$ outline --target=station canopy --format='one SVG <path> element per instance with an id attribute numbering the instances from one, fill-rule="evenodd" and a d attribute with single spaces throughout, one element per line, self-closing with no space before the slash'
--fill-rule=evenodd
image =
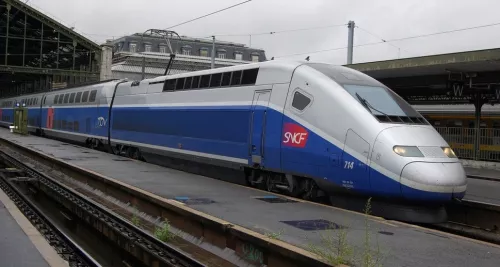
<path id="1" fill-rule="evenodd" d="M 19 0 L 0 0 L 0 96 L 16 95 L 43 90 L 49 90 L 55 84 L 59 83 L 72 84 L 89 81 L 99 80 L 99 63 L 101 51 L 100 46 L 32 7 Z"/>
<path id="2" fill-rule="evenodd" d="M 402 59 L 354 64 L 346 65 L 346 66 L 360 71 L 378 80 L 393 90 L 412 104 L 442 104 L 487 103 L 494 104 L 499 103 L 500 95 L 500 49 L 482 50 L 454 53 Z"/>

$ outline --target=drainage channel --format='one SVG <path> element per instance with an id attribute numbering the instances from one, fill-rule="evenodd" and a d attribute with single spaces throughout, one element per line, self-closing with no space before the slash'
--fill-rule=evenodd
<path id="1" fill-rule="evenodd" d="M 157 267 L 170 266 L 206 266 L 178 249 L 158 239 L 152 235 L 124 219 L 94 199 L 89 198 L 70 187 L 56 180 L 37 171 L 24 162 L 4 152 L 0 150 L 0 186 L 33 224 L 46 238 L 49 242 L 71 266 L 153 266 Z"/>

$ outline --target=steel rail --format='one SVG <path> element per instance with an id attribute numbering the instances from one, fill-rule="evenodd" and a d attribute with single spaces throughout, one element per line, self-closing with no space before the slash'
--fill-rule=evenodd
<path id="1" fill-rule="evenodd" d="M 80 193 L 54 179 L 47 176 L 37 171 L 23 163 L 19 160 L 12 156 L 0 151 L 0 156 L 6 161 L 17 168 L 24 171 L 29 176 L 37 179 L 37 182 L 41 183 L 57 193 L 67 201 L 72 202 L 88 212 L 92 216 L 114 229 L 130 242 L 134 245 L 140 247 L 146 251 L 151 255 L 168 266 L 177 267 L 201 267 L 205 265 L 172 246 L 163 242 L 124 219 L 103 207 L 94 201 L 89 199 Z"/>
<path id="2" fill-rule="evenodd" d="M 2 173 L 0 173 L 0 187 L 15 204 L 26 217 L 38 230 L 45 238 L 52 247 L 54 247 L 58 254 L 69 263 L 69 266 L 82 267 L 100 267 L 101 265 L 88 254 L 69 237 L 56 227 L 55 223 L 50 218 L 46 217 L 42 211 L 27 197 L 17 188 L 9 182 L 7 177 Z"/>

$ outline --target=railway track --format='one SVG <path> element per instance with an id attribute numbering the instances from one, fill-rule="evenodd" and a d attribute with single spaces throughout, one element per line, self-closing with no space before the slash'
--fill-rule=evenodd
<path id="1" fill-rule="evenodd" d="M 68 262 L 69 266 L 82 267 L 98 267 L 102 266 L 88 254 L 74 241 L 68 236 L 56 227 L 55 223 L 50 218 L 46 217 L 42 211 L 27 197 L 14 186 L 11 181 L 8 174 L 16 174 L 22 171 L 19 169 L 14 169 L 2 168 L 0 171 L 0 189 L 5 192 L 8 197 L 12 200 L 19 209 L 33 225 L 45 238 L 48 242 L 57 252 L 62 258 Z M 0 157 L 4 159 L 6 155 L 0 151 Z"/>
<path id="2" fill-rule="evenodd" d="M 55 227 L 49 219 L 44 217 L 42 212 L 25 196 L 12 185 L 10 181 L 21 181 L 34 182 L 52 191 L 59 197 L 60 203 L 71 203 L 80 208 L 79 212 L 85 220 L 94 224 L 101 223 L 100 227 L 109 229 L 113 234 L 115 241 L 125 243 L 140 260 L 148 258 L 144 264 L 151 266 L 192 267 L 201 267 L 205 265 L 172 246 L 164 242 L 107 209 L 101 204 L 87 197 L 64 184 L 36 170 L 16 157 L 0 151 L 0 161 L 9 166 L 4 172 L 0 172 L 0 186 L 16 204 L 26 216 L 30 220 L 65 259 L 73 266 L 86 266 L 91 267 L 100 265 L 95 261 L 67 236 Z M 16 175 L 8 177 L 7 173 Z"/>
<path id="3" fill-rule="evenodd" d="M 80 185 L 85 194 L 97 191 L 99 196 L 105 195 L 112 198 L 112 202 L 130 203 L 140 208 L 140 212 L 146 217 L 168 218 L 171 225 L 187 234 L 188 240 L 201 235 L 204 244 L 211 247 L 207 250 L 222 259 L 226 259 L 234 265 L 224 265 L 218 264 L 206 266 L 248 266 L 266 264 L 270 267 L 277 266 L 313 266 L 324 267 L 329 266 L 318 257 L 303 249 L 249 230 L 239 226 L 231 224 L 208 215 L 200 214 L 196 211 L 170 200 L 165 199 L 139 189 L 134 189 L 127 185 L 96 173 L 87 171 L 69 163 L 57 160 L 49 156 L 4 139 L 0 139 L 0 146 L 3 151 L 9 151 L 18 163 L 25 162 L 30 162 L 28 168 L 33 172 L 45 177 L 44 173 L 56 172 L 65 174 L 66 178 L 59 177 L 52 182 L 65 186 L 60 182 L 65 179 Z M 116 228 L 123 230 L 125 225 L 141 230 L 126 220 L 120 218 L 120 222 L 124 222 L 123 226 Z M 193 252 L 189 245 L 181 240 L 181 246 L 183 251 Z M 120 206 L 110 207 L 114 211 L 125 217 L 131 215 L 116 211 L 122 208 Z M 252 251 L 252 257 L 241 254 L 243 250 Z M 34 169 L 44 169 L 42 174 L 33 170 Z M 154 247 L 153 251 L 158 251 L 164 255 L 158 247 Z M 72 193 L 79 194 L 74 190 L 68 188 Z M 186 266 L 204 266 L 195 264 Z M 158 240 L 152 240 L 160 243 L 165 244 Z M 89 196 L 94 200 L 96 196 Z M 130 234 L 130 230 L 124 231 Z M 194 254 L 200 254 L 197 250 Z M 198 247 L 199 251 L 204 249 Z M 185 266 L 183 265 L 171 265 L 175 266 Z"/>
<path id="4" fill-rule="evenodd" d="M 470 201 L 462 201 L 462 202 L 454 204 L 448 207 L 450 220 L 447 222 L 442 224 L 428 225 L 420 225 L 424 227 L 469 237 L 493 243 L 500 244 L 500 238 L 497 232 L 498 228 L 496 222 L 500 222 L 500 207 L 495 206 L 487 203 L 482 203 Z M 25 149 L 15 144 L 10 144 L 8 145 L 12 145 L 17 149 Z M 63 163 L 53 164 L 60 168 Z M 37 155 L 34 159 L 39 160 L 41 156 Z M 74 173 L 74 170 L 70 171 Z"/>

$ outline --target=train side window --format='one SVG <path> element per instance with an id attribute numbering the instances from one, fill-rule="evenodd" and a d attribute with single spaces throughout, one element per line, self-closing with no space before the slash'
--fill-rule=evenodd
<path id="1" fill-rule="evenodd" d="M 176 83 L 176 79 L 169 79 L 171 80 L 166 80 L 165 88 L 164 91 L 171 91 L 175 90 Z"/>
<path id="2" fill-rule="evenodd" d="M 210 87 L 219 87 L 221 83 L 222 73 L 214 73 L 216 74 L 212 74 L 212 77 L 210 83 Z"/>
<path id="3" fill-rule="evenodd" d="M 68 103 L 70 94 L 68 93 L 64 95 L 64 103 Z"/>
<path id="4" fill-rule="evenodd" d="M 192 78 L 194 77 L 186 77 L 185 86 L 184 84 L 184 89 L 191 89 Z"/>
<path id="5" fill-rule="evenodd" d="M 210 83 L 210 75 L 203 75 L 201 78 L 201 80 L 199 88 L 205 88 L 209 87 Z"/>
<path id="6" fill-rule="evenodd" d="M 178 80 L 177 78 L 177 83 L 175 89 L 178 90 L 182 90 L 184 86 L 185 78 L 179 78 Z"/>
<path id="7" fill-rule="evenodd" d="M 75 100 L 75 103 L 80 103 L 82 94 L 82 92 L 77 92 Z"/>
<path id="8" fill-rule="evenodd" d="M 87 102 L 88 96 L 89 95 L 89 91 L 85 91 L 84 93 L 83 91 L 82 97 L 82 101 L 81 101 L 82 103 Z"/>
<path id="9" fill-rule="evenodd" d="M 241 83 L 241 81 L 242 71 L 234 71 L 232 77 L 231 83 L 232 87 L 234 85 L 240 85 Z"/>
<path id="10" fill-rule="evenodd" d="M 94 102 L 96 99 L 97 90 L 93 90 L 90 92 L 89 101 L 90 102 Z"/>
<path id="11" fill-rule="evenodd" d="M 241 84 L 244 85 L 255 84 L 256 82 L 257 77 L 259 69 L 257 68 L 253 69 L 244 70 L 243 73 Z"/>
<path id="12" fill-rule="evenodd" d="M 227 72 L 223 73 L 222 79 L 221 86 L 228 86 L 230 85 L 231 77 L 231 72 Z"/>
<path id="13" fill-rule="evenodd" d="M 55 95 L 54 98 L 53 103 L 56 104 L 58 103 L 58 99 L 59 95 Z"/>
<path id="14" fill-rule="evenodd" d="M 297 91 L 294 93 L 294 97 L 292 101 L 292 107 L 300 111 L 302 111 L 310 104 L 311 100 L 310 98 L 298 91 Z"/>
<path id="15" fill-rule="evenodd" d="M 199 86 L 200 76 L 195 76 L 194 75 L 192 84 L 191 88 L 193 89 L 197 89 Z"/>
<path id="16" fill-rule="evenodd" d="M 70 96 L 69 103 L 74 103 L 75 98 L 75 94 L 77 93 L 71 93 Z"/>

